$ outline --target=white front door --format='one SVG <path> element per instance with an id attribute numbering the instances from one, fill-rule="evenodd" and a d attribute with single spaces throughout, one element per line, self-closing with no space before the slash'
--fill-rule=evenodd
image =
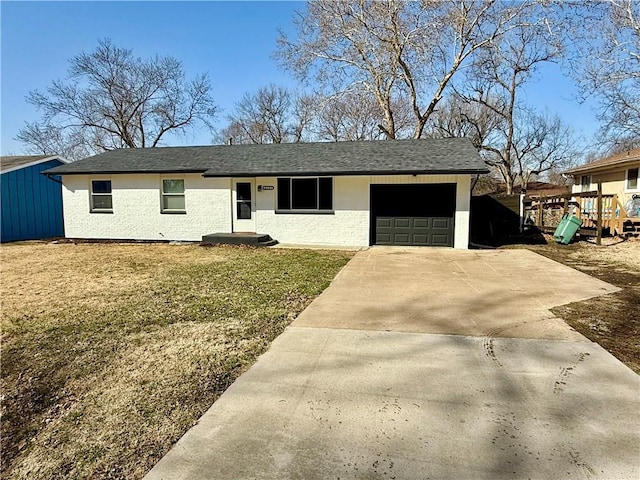
<path id="1" fill-rule="evenodd" d="M 256 232 L 255 215 L 255 181 L 252 179 L 233 179 L 232 203 L 233 219 L 233 232 Z"/>

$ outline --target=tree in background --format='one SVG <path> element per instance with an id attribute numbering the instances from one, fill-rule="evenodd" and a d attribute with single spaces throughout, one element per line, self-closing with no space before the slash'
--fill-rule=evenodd
<path id="1" fill-rule="evenodd" d="M 572 161 L 575 154 L 573 132 L 557 117 L 534 111 L 524 100 L 526 86 L 535 76 L 541 64 L 557 60 L 561 56 L 563 48 L 560 35 L 552 21 L 552 16 L 541 4 L 518 20 L 515 26 L 494 42 L 477 51 L 466 75 L 466 80 L 455 87 L 455 94 L 444 112 L 433 117 L 429 130 L 439 136 L 470 136 L 485 159 L 506 185 L 506 193 L 511 194 L 515 183 L 525 187 L 529 181 L 551 170 L 562 168 Z"/>
<path id="2" fill-rule="evenodd" d="M 387 139 L 394 139 L 399 137 L 395 106 L 408 102 L 413 122 L 410 137 L 420 138 L 427 122 L 457 73 L 471 58 L 476 51 L 491 44 L 517 25 L 518 19 L 538 2 L 526 1 L 510 3 L 487 0 L 462 0 L 407 2 L 400 0 L 377 1 L 367 0 L 311 1 L 304 12 L 299 12 L 294 20 L 297 30 L 295 38 L 290 39 L 284 33 L 279 36 L 276 56 L 282 65 L 302 79 L 314 78 L 320 89 L 329 94 L 364 89 L 378 104 L 382 117 L 379 128 Z"/>
<path id="3" fill-rule="evenodd" d="M 271 84 L 252 93 L 248 92 L 237 102 L 233 111 L 227 118 L 228 123 L 217 135 L 215 139 L 218 143 L 253 144 L 317 141 L 354 141 L 379 139 L 382 135 L 378 126 L 383 119 L 377 102 L 365 91 L 352 90 L 329 96 L 318 94 L 306 94 L 294 93 L 283 87 Z M 393 106 L 397 113 L 397 124 L 399 128 L 406 128 L 410 121 L 406 102 L 398 104 Z"/>
<path id="4" fill-rule="evenodd" d="M 172 57 L 153 57 L 145 60 L 134 56 L 132 50 L 115 46 L 108 40 L 102 40 L 93 52 L 80 54 L 70 59 L 69 78 L 65 81 L 54 81 L 46 92 L 32 91 L 26 100 L 42 112 L 42 120 L 28 124 L 17 134 L 17 139 L 25 143 L 30 153 L 63 154 L 72 159 L 117 148 L 157 147 L 168 132 L 183 133 L 199 124 L 209 128 L 217 110 L 210 94 L 211 86 L 206 74 L 187 79 L 180 62 Z"/>
<path id="5" fill-rule="evenodd" d="M 352 90 L 340 94 L 325 97 L 317 95 L 319 108 L 314 124 L 314 130 L 319 140 L 342 141 L 378 140 L 382 135 L 378 126 L 382 120 L 382 116 L 378 104 L 375 99 L 365 91 L 356 91 Z"/>
<path id="6" fill-rule="evenodd" d="M 25 142 L 27 153 L 38 155 L 58 155 L 70 160 L 76 160 L 90 156 L 95 153 L 86 142 L 80 130 L 76 129 L 66 132 L 62 129 L 50 123 L 42 122 L 35 122 L 33 123 L 28 123 L 18 132 L 17 139 Z"/>
<path id="7" fill-rule="evenodd" d="M 567 23 L 570 27 L 575 47 L 575 55 L 569 58 L 569 65 L 581 91 L 583 99 L 593 96 L 601 102 L 598 117 L 602 124 L 602 144 L 610 153 L 635 147 L 640 147 L 640 3 L 635 0 L 606 0 L 580 5 L 569 15 Z"/>
<path id="8" fill-rule="evenodd" d="M 255 144 L 301 142 L 308 140 L 310 125 L 313 121 L 317 104 L 311 97 L 294 93 L 283 87 L 272 84 L 251 93 L 245 93 L 240 101 L 236 103 L 234 111 L 227 118 L 229 123 L 218 135 L 218 140 L 222 143 L 229 141 L 238 144 Z"/>

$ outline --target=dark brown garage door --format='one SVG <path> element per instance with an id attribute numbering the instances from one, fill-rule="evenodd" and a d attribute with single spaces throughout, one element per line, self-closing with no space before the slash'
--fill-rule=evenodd
<path id="1" fill-rule="evenodd" d="M 402 185 L 371 185 L 371 244 L 382 245 L 453 246 L 454 238 L 454 223 L 456 188 L 455 184 L 404 184 Z"/>

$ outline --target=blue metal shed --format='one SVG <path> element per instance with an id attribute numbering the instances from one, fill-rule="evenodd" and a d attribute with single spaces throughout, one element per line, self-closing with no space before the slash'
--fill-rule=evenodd
<path id="1" fill-rule="evenodd" d="M 62 203 L 62 186 L 59 178 L 55 177 L 58 182 L 39 173 L 45 170 L 69 162 L 63 158 L 56 156 L 4 156 L 0 158 L 1 222 L 0 242 L 6 242 L 64 236 L 63 208 Z"/>

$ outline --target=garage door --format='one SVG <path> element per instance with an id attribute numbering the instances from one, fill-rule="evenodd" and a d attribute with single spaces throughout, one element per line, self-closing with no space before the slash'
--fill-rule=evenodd
<path id="1" fill-rule="evenodd" d="M 404 184 L 402 185 L 371 185 L 371 243 L 377 245 L 453 246 L 454 238 L 454 223 L 456 188 L 455 184 Z"/>

